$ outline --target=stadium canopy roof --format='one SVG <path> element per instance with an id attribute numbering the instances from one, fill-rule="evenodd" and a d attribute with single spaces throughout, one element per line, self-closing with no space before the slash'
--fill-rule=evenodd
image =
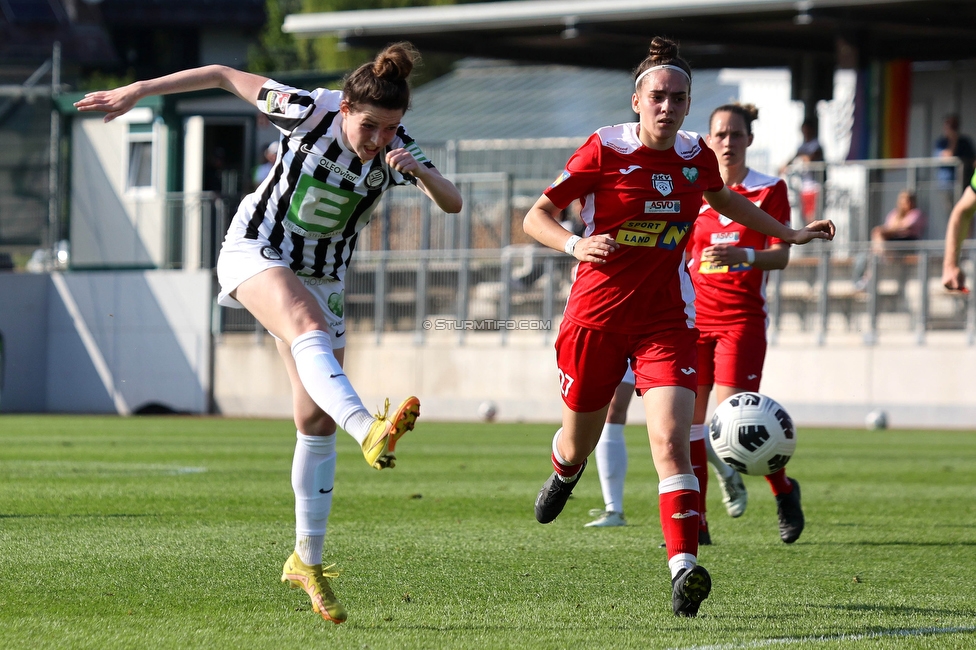
<path id="1" fill-rule="evenodd" d="M 335 35 L 354 47 L 379 48 L 394 40 L 410 40 L 422 51 L 503 59 L 623 69 L 631 69 L 643 58 L 652 35 L 666 35 L 680 41 L 682 54 L 696 68 L 741 67 L 812 67 L 855 67 L 871 61 L 902 58 L 914 60 L 957 60 L 974 58 L 976 35 L 976 3 L 966 0 L 524 0 L 405 8 L 314 13 L 288 15 L 283 30 L 297 36 Z"/>

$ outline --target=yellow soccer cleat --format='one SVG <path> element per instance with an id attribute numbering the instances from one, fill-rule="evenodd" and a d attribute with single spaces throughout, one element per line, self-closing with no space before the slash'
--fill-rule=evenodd
<path id="1" fill-rule="evenodd" d="M 394 451 L 396 443 L 406 432 L 413 429 L 420 414 L 419 398 L 411 396 L 404 400 L 392 416 L 388 417 L 390 401 L 386 400 L 383 414 L 377 414 L 368 434 L 362 444 L 362 449 L 367 462 L 373 467 L 378 470 L 395 467 L 395 456 Z"/>
<path id="2" fill-rule="evenodd" d="M 331 588 L 329 579 L 338 577 L 338 571 L 327 571 L 336 565 L 331 565 L 323 569 L 321 564 L 312 566 L 306 565 L 299 557 L 297 553 L 293 553 L 284 564 L 281 581 L 289 583 L 290 587 L 300 587 L 310 596 L 313 610 L 326 620 L 338 625 L 344 622 L 347 618 L 346 608 L 338 601 Z"/>

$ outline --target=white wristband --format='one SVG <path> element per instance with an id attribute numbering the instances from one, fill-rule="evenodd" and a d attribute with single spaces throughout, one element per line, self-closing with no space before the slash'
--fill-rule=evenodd
<path id="1" fill-rule="evenodd" d="M 748 265 L 752 265 L 755 263 L 756 255 L 754 248 L 746 247 L 744 250 L 746 254 L 746 262 Z"/>
<path id="2" fill-rule="evenodd" d="M 574 249 L 576 244 L 583 238 L 577 235 L 572 235 L 566 242 L 564 246 L 564 251 L 570 255 L 574 255 Z"/>

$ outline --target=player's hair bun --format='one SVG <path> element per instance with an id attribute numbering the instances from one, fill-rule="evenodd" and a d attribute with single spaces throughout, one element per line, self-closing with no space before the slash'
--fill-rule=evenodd
<path id="1" fill-rule="evenodd" d="M 746 103 L 741 105 L 742 109 L 748 116 L 750 121 L 758 119 L 759 113 L 759 109 L 755 105 L 750 103 Z"/>
<path id="2" fill-rule="evenodd" d="M 346 78 L 343 87 L 343 97 L 350 107 L 358 110 L 364 105 L 371 105 L 393 110 L 401 110 L 405 112 L 409 107 L 410 99 L 409 76 L 420 57 L 419 52 L 409 42 L 399 42 L 388 46 L 378 54 L 372 62 L 364 63 Z"/>
<path id="3" fill-rule="evenodd" d="M 379 79 L 393 81 L 406 80 L 419 60 L 419 53 L 410 43 L 402 42 L 390 45 L 377 55 L 372 64 L 372 73 Z"/>
<path id="4" fill-rule="evenodd" d="M 662 61 L 669 61 L 678 58 L 678 45 L 673 41 L 663 37 L 655 37 L 650 44 L 649 53 L 649 57 L 655 62 Z"/>

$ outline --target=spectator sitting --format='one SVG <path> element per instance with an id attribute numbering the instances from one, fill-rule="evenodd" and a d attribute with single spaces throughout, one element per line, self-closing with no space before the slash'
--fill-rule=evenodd
<path id="1" fill-rule="evenodd" d="M 884 242 L 889 241 L 908 241 L 921 239 L 926 225 L 926 214 L 917 207 L 916 193 L 908 189 L 903 189 L 898 195 L 895 208 L 888 213 L 883 224 L 873 228 L 871 232 L 872 249 L 877 253 L 882 253 L 885 249 Z"/>
<path id="2" fill-rule="evenodd" d="M 875 227 L 871 230 L 871 251 L 877 255 L 884 255 L 886 248 L 885 243 L 889 241 L 911 241 L 921 239 L 925 229 L 927 218 L 924 212 L 917 207 L 917 201 L 915 193 L 908 189 L 904 189 L 899 192 L 896 203 L 896 207 L 888 213 L 883 224 Z M 856 291 L 865 291 L 872 275 L 868 265 L 868 257 L 866 253 L 860 253 L 857 258 L 854 267 L 855 287 Z"/>

